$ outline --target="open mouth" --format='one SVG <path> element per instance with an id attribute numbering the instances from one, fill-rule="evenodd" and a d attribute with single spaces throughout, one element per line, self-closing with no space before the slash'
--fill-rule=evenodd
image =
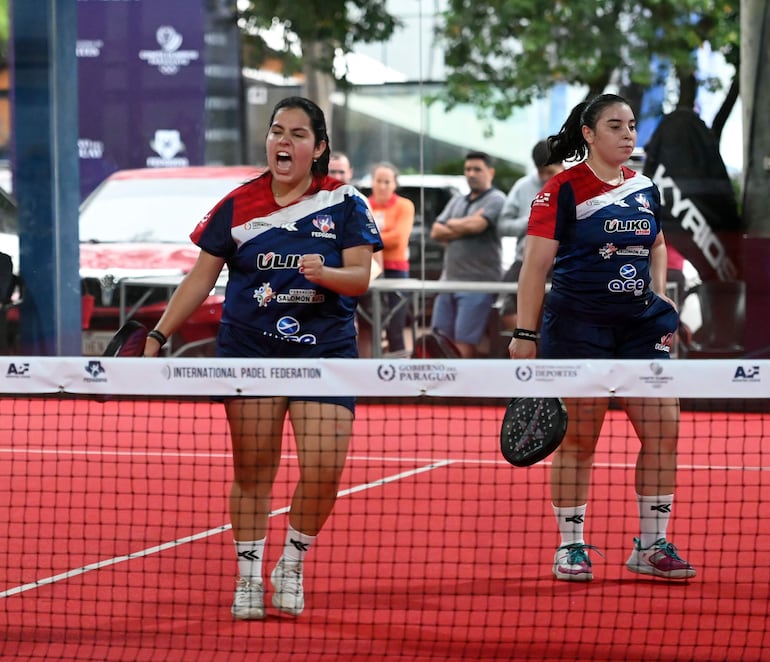
<path id="1" fill-rule="evenodd" d="M 279 151 L 276 155 L 276 166 L 279 171 L 284 172 L 288 171 L 291 167 L 292 163 L 292 158 L 288 152 L 283 151 Z"/>

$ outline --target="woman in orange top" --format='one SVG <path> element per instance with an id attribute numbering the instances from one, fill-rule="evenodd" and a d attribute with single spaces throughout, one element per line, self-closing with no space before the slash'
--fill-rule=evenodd
<path id="1" fill-rule="evenodd" d="M 396 194 L 398 170 L 393 164 L 382 162 L 372 167 L 372 193 L 368 199 L 379 230 L 384 248 L 382 255 L 385 278 L 409 278 L 409 239 L 414 223 L 415 208 L 411 200 Z M 404 332 L 408 310 L 408 306 L 402 306 L 391 318 L 386 326 L 386 334 L 389 352 L 405 352 Z M 398 292 L 389 293 L 387 309 L 391 310 L 402 297 Z"/>

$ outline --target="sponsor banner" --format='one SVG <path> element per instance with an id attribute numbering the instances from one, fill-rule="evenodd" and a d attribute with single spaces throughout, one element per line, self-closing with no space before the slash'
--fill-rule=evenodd
<path id="1" fill-rule="evenodd" d="M 153 397 L 303 395 L 355 395 L 365 397 L 454 397 L 509 398 L 514 396 L 577 397 L 612 396 L 714 398 L 770 398 L 770 361 L 750 360 L 618 361 L 484 360 L 275 359 L 220 359 L 64 357 L 10 357 L 0 359 L 0 394 L 37 394 L 66 393 L 99 396 L 120 395 Z"/>
<path id="2" fill-rule="evenodd" d="M 198 165 L 205 163 L 205 87 L 204 36 L 205 16 L 203 0 L 138 0 L 115 2 L 78 0 L 78 37 L 76 47 L 78 60 L 79 122 L 79 150 L 82 199 L 115 170 L 126 168 Z"/>
<path id="3" fill-rule="evenodd" d="M 661 192 L 663 208 L 663 226 L 667 243 L 673 246 L 694 265 L 703 281 L 716 280 L 734 280 L 740 277 L 740 254 L 741 238 L 744 231 L 734 190 L 719 150 L 719 145 L 714 135 L 695 112 L 684 109 L 679 109 L 663 117 L 651 139 L 645 146 L 646 155 L 643 173 L 653 180 Z"/>

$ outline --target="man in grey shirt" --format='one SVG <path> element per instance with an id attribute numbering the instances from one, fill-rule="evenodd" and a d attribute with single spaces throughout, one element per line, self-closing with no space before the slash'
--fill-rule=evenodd
<path id="1" fill-rule="evenodd" d="M 549 154 L 547 142 L 543 139 L 535 145 L 532 151 L 532 159 L 536 170 L 516 181 L 507 196 L 501 213 L 498 228 L 500 236 L 512 236 L 517 238 L 514 261 L 503 277 L 504 282 L 517 282 L 522 267 L 529 215 L 532 202 L 548 180 L 564 168 L 562 164 L 547 165 Z M 515 294 L 508 294 L 503 298 L 501 314 L 503 326 L 510 331 L 515 330 L 516 324 L 517 298 Z"/>
<path id="2" fill-rule="evenodd" d="M 472 281 L 500 281 L 502 274 L 502 249 L 497 224 L 505 199 L 505 194 L 493 186 L 494 170 L 492 158 L 484 152 L 472 151 L 465 156 L 464 172 L 470 188 L 469 195 L 457 194 L 449 201 L 432 226 L 431 238 L 446 245 L 441 280 Z M 496 293 L 457 292 L 439 294 L 433 305 L 432 328 L 441 332 L 453 340 L 464 358 L 471 358 L 477 355 L 477 346 L 483 336 L 491 309 L 496 297 Z"/>

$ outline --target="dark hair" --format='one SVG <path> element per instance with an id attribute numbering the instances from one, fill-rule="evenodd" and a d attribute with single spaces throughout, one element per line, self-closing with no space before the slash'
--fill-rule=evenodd
<path id="1" fill-rule="evenodd" d="M 532 150 L 531 156 L 534 164 L 538 169 L 542 168 L 549 164 L 550 151 L 546 140 L 541 140 L 536 143 Z"/>
<path id="2" fill-rule="evenodd" d="M 582 127 L 587 126 L 594 131 L 599 117 L 607 107 L 617 104 L 629 105 L 628 101 L 619 95 L 611 94 L 602 94 L 588 101 L 581 102 L 574 107 L 558 133 L 548 137 L 547 142 L 550 152 L 547 165 L 571 160 L 578 161 L 586 157 L 588 150 L 588 146 L 582 134 Z"/>
<path id="3" fill-rule="evenodd" d="M 386 161 L 381 161 L 376 163 L 372 166 L 370 171 L 373 176 L 376 170 L 380 168 L 390 170 L 393 174 L 396 182 L 400 173 L 398 169 L 395 165 L 390 162 Z"/>
<path id="4" fill-rule="evenodd" d="M 318 146 L 323 140 L 326 144 L 326 148 L 319 158 L 312 163 L 311 172 L 315 174 L 327 175 L 330 155 L 330 143 L 327 130 L 326 120 L 323 112 L 317 104 L 307 98 L 296 96 L 292 96 L 283 99 L 276 104 L 270 117 L 269 126 L 273 124 L 276 115 L 280 109 L 300 109 L 308 116 L 315 139 L 315 145 Z"/>
<path id="5" fill-rule="evenodd" d="M 490 168 L 494 166 L 494 159 L 490 155 L 485 152 L 481 151 L 469 151 L 465 156 L 465 160 L 469 160 L 476 159 L 482 160 L 486 166 Z"/>

